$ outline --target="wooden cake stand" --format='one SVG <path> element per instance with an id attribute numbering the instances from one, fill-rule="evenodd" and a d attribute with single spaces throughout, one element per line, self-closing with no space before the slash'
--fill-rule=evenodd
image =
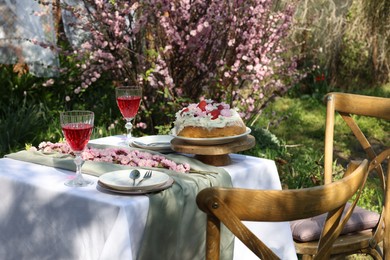
<path id="1" fill-rule="evenodd" d="M 231 159 L 228 153 L 233 153 L 242 151 L 247 150 L 255 146 L 255 138 L 251 135 L 247 135 L 228 143 L 223 144 L 207 145 L 199 145 L 188 143 L 183 140 L 176 138 L 171 140 L 171 149 L 177 152 L 191 154 L 195 154 L 195 158 L 203 162 L 203 163 L 215 166 L 223 166 L 231 164 Z"/>

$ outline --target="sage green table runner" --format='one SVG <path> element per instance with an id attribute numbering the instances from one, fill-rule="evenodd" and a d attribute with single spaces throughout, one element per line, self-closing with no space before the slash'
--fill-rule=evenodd
<path id="1" fill-rule="evenodd" d="M 141 260 L 168 259 L 189 260 L 204 259 L 205 255 L 205 245 L 206 215 L 198 209 L 195 199 L 198 192 L 206 187 L 215 186 L 232 187 L 230 175 L 223 169 L 203 164 L 203 163 L 194 159 L 175 154 L 171 154 L 163 156 L 177 163 L 188 163 L 191 167 L 192 173 L 180 173 L 165 169 L 159 168 L 153 169 L 165 172 L 175 180 L 174 185 L 169 189 L 153 194 L 148 194 L 150 202 L 149 211 L 141 247 L 139 251 L 137 259 Z M 74 171 L 75 167 L 72 156 L 64 154 L 55 153 L 45 154 L 35 151 L 22 151 L 16 153 L 5 155 L 9 158 L 65 169 Z M 112 171 L 127 169 L 132 167 L 117 164 L 98 162 L 86 161 L 82 168 L 82 173 L 97 176 Z M 234 238 L 231 233 L 223 228 L 221 246 L 221 259 L 233 259 L 233 244 Z M 108 147 L 103 145 L 92 145 L 96 148 L 103 148 Z M 156 152 L 147 151 L 151 153 Z"/>

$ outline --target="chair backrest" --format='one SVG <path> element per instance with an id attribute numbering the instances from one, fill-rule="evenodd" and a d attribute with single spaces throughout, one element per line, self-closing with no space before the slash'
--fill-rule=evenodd
<path id="1" fill-rule="evenodd" d="M 381 119 L 390 120 L 390 99 L 388 98 L 377 97 L 360 95 L 343 93 L 330 93 L 325 96 L 325 101 L 327 105 L 325 137 L 324 166 L 324 184 L 332 182 L 333 150 L 335 119 L 335 112 L 338 112 L 349 127 L 365 151 L 370 161 L 374 161 L 374 159 L 377 155 L 366 137 L 359 127 L 353 117 L 355 115 L 373 117 Z M 383 176 L 383 170 L 380 166 L 376 167 L 372 165 L 370 170 L 376 168 L 379 175 Z"/>
<path id="2" fill-rule="evenodd" d="M 245 226 L 241 221 L 269 221 L 274 222 L 295 220 L 315 216 L 328 212 L 328 216 L 322 233 L 318 249 L 318 256 L 329 256 L 331 246 L 339 234 L 352 213 L 359 195 L 358 193 L 355 200 L 343 218 L 342 213 L 346 203 L 356 192 L 361 190 L 367 177 L 368 161 L 364 160 L 360 165 L 351 164 L 342 179 L 326 185 L 309 188 L 292 190 L 254 190 L 234 188 L 223 188 L 213 187 L 202 190 L 197 197 L 198 207 L 207 214 L 206 260 L 219 259 L 220 253 L 219 245 L 220 239 L 220 226 L 221 222 L 251 250 L 262 259 L 278 259 L 275 253 L 270 249 Z"/>
<path id="3" fill-rule="evenodd" d="M 372 117 L 385 120 L 390 120 L 390 98 L 377 97 L 360 95 L 343 93 L 328 93 L 325 98 L 327 106 L 324 163 L 324 184 L 332 182 L 333 152 L 333 145 L 335 122 L 335 114 L 339 114 L 351 130 L 365 152 L 369 161 L 369 172 L 375 172 L 381 182 L 381 186 L 384 196 L 381 217 L 376 229 L 370 246 L 374 247 L 379 243 L 383 241 L 383 247 L 385 258 L 390 259 L 390 230 L 385 227 L 390 227 L 390 218 L 385 216 L 390 216 L 390 189 L 389 184 L 386 180 L 386 175 L 390 177 L 390 147 L 385 148 L 381 151 L 376 151 L 360 128 L 355 119 L 355 115 L 362 116 Z M 387 168 L 387 174 L 384 173 L 384 167 Z M 384 164 L 387 159 L 387 166 Z"/>

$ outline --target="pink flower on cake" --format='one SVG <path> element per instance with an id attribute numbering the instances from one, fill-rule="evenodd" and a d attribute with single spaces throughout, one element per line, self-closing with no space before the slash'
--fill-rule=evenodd
<path id="1" fill-rule="evenodd" d="M 227 117 L 231 117 L 232 115 L 231 111 L 229 110 L 231 109 L 222 109 L 220 112 L 221 115 Z"/>

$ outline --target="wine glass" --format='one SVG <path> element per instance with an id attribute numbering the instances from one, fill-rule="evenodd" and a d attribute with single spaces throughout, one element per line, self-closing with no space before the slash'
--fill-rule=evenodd
<path id="1" fill-rule="evenodd" d="M 138 111 L 140 104 L 142 93 L 142 89 L 137 86 L 125 86 L 121 87 L 117 87 L 115 90 L 116 94 L 116 98 L 117 104 L 122 115 L 126 121 L 127 136 L 126 141 L 127 144 L 130 144 L 132 137 L 131 131 L 133 126 L 131 122 L 136 115 Z"/>
<path id="2" fill-rule="evenodd" d="M 92 181 L 85 180 L 82 176 L 81 171 L 81 167 L 84 162 L 81 156 L 82 152 L 86 146 L 90 138 L 93 129 L 94 121 L 94 113 L 90 111 L 74 110 L 73 111 L 61 112 L 60 115 L 60 122 L 63 133 L 67 142 L 75 155 L 74 163 L 76 164 L 76 176 L 72 179 L 65 182 L 65 185 L 72 187 L 83 187 L 93 183 Z"/>

